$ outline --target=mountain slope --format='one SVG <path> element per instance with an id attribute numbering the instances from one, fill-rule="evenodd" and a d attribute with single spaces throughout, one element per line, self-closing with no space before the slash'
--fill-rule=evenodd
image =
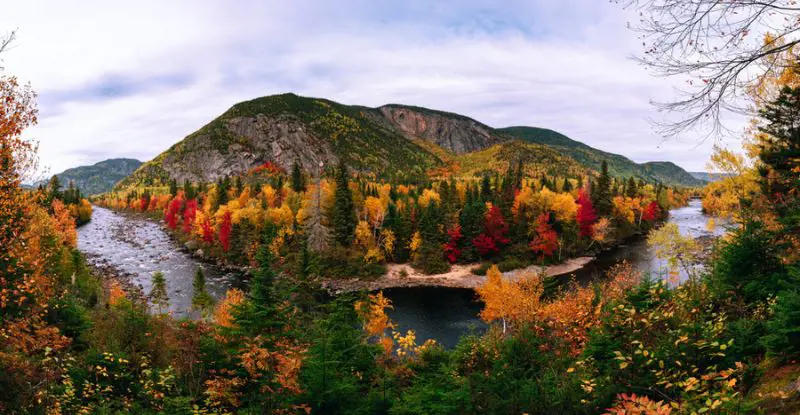
<path id="1" fill-rule="evenodd" d="M 638 164 L 623 156 L 603 151 L 574 140 L 562 134 L 552 130 L 534 127 L 517 126 L 502 128 L 497 130 L 508 135 L 522 139 L 528 142 L 545 145 L 563 152 L 582 164 L 594 170 L 598 170 L 603 160 L 607 161 L 610 173 L 615 176 L 628 177 L 635 177 L 651 181 L 656 180 L 670 185 L 699 186 L 703 183 L 675 164 L 670 162 L 651 162 Z"/>
<path id="2" fill-rule="evenodd" d="M 89 166 L 81 166 L 69 169 L 57 175 L 62 186 L 65 187 L 72 181 L 86 195 L 91 195 L 103 193 L 112 189 L 114 185 L 132 173 L 143 164 L 141 161 L 133 159 L 119 158 L 105 160 Z"/>
<path id="3" fill-rule="evenodd" d="M 689 172 L 690 175 L 699 180 L 706 182 L 712 182 L 719 181 L 731 176 L 731 174 L 725 173 L 719 173 L 697 172 Z"/>
<path id="4" fill-rule="evenodd" d="M 168 179 L 199 181 L 209 181 L 225 175 L 240 173 L 269 161 L 289 170 L 296 159 L 305 170 L 315 170 L 320 162 L 330 165 L 342 159 L 352 168 L 363 171 L 393 173 L 422 174 L 429 168 L 441 165 L 441 160 L 385 123 L 374 122 L 382 116 L 378 109 L 343 105 L 329 100 L 301 97 L 291 93 L 255 99 L 237 104 L 214 120 L 144 165 L 122 185 L 163 183 Z"/>
<path id="5" fill-rule="evenodd" d="M 142 166 L 118 186 L 163 185 L 169 180 L 212 181 L 222 176 L 242 173 L 269 161 L 289 171 L 296 160 L 307 171 L 315 171 L 320 163 L 329 166 L 343 159 L 354 170 L 399 177 L 419 176 L 443 169 L 464 174 L 500 169 L 519 158 L 526 162 L 530 171 L 555 175 L 568 174 L 573 176 L 599 170 L 601 160 L 608 160 L 613 175 L 628 177 L 632 176 L 673 184 L 694 185 L 697 181 L 674 165 L 675 169 L 658 166 L 646 168 L 622 156 L 598 150 L 551 130 L 529 127 L 494 128 L 462 115 L 406 105 L 390 104 L 375 108 L 339 104 L 329 100 L 283 94 L 259 98 L 237 104 L 215 119 Z"/>

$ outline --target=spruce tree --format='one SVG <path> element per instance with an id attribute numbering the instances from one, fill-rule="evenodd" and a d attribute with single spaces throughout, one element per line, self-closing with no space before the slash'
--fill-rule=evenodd
<path id="1" fill-rule="evenodd" d="M 492 199 L 490 178 L 488 174 L 484 174 L 482 179 L 480 191 L 480 197 L 482 201 L 486 202 Z"/>
<path id="2" fill-rule="evenodd" d="M 158 271 L 153 273 L 151 281 L 152 286 L 148 297 L 150 301 L 155 307 L 158 314 L 162 314 L 164 309 L 169 309 L 169 300 L 166 285 L 165 277 L 163 273 Z"/>
<path id="3" fill-rule="evenodd" d="M 336 187 L 333 217 L 334 233 L 334 237 L 338 243 L 345 246 L 349 246 L 353 240 L 357 219 L 354 208 L 352 192 L 349 187 L 348 172 L 346 165 L 342 162 L 339 167 L 336 174 Z"/>
<path id="4" fill-rule="evenodd" d="M 770 198 L 781 217 L 781 221 L 790 226 L 789 232 L 800 232 L 800 197 L 796 189 L 800 189 L 800 87 L 794 88 L 784 87 L 777 98 L 763 109 L 759 114 L 767 122 L 759 130 L 767 135 L 759 144 L 759 158 L 762 164 L 759 170 L 764 194 Z"/>
<path id="5" fill-rule="evenodd" d="M 206 279 L 202 268 L 198 267 L 194 276 L 192 302 L 192 309 L 201 313 L 204 319 L 208 317 L 215 301 L 206 290 Z"/>
<path id="6" fill-rule="evenodd" d="M 298 192 L 302 192 L 306 190 L 306 185 L 305 176 L 304 176 L 299 163 L 295 160 L 293 164 L 291 179 L 291 186 L 293 191 Z"/>
<path id="7" fill-rule="evenodd" d="M 169 183 L 169 185 L 170 195 L 174 197 L 175 196 L 177 195 L 178 189 L 177 181 L 175 179 L 171 179 Z"/>
<path id="8" fill-rule="evenodd" d="M 573 189 L 572 185 L 569 179 L 570 178 L 565 177 L 564 180 L 562 188 L 563 193 L 564 192 L 571 192 Z"/>
<path id="9" fill-rule="evenodd" d="M 592 189 L 592 202 L 598 214 L 602 216 L 609 215 L 612 209 L 611 194 L 611 178 L 609 175 L 607 162 L 603 159 L 601 166 L 601 173 L 597 180 L 596 184 Z"/>
<path id="10" fill-rule="evenodd" d="M 627 182 L 626 188 L 625 191 L 625 196 L 632 198 L 636 197 L 637 193 L 638 193 L 635 179 L 632 177 L 630 177 Z"/>
<path id="11" fill-rule="evenodd" d="M 260 335 L 266 339 L 271 335 L 277 334 L 279 328 L 283 326 L 284 322 L 280 312 L 278 297 L 275 286 L 276 274 L 272 267 L 274 260 L 270 246 L 276 235 L 275 225 L 267 225 L 263 232 L 263 238 L 256 256 L 258 267 L 254 272 L 247 300 L 235 310 L 234 317 L 237 325 L 244 335 L 255 337 Z"/>
<path id="12" fill-rule="evenodd" d="M 183 189 L 184 187 L 184 193 L 186 200 L 188 200 L 195 199 L 196 195 L 195 189 L 192 183 L 187 179 L 185 179 Z"/>

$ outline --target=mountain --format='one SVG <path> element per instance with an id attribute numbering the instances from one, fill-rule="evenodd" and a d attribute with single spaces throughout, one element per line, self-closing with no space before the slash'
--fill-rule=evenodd
<path id="1" fill-rule="evenodd" d="M 689 172 L 690 175 L 699 180 L 706 182 L 713 182 L 722 180 L 727 177 L 730 177 L 731 175 L 727 173 L 719 173 L 697 172 Z"/>
<path id="2" fill-rule="evenodd" d="M 551 130 L 532 127 L 494 128 L 463 115 L 406 105 L 390 104 L 375 108 L 342 104 L 325 99 L 303 97 L 288 92 L 238 103 L 215 119 L 142 166 L 117 186 L 162 185 L 170 180 L 211 181 L 223 176 L 242 173 L 270 161 L 288 171 L 296 161 L 307 171 L 315 171 L 321 163 L 330 166 L 342 160 L 354 170 L 404 177 L 441 173 L 475 174 L 488 170 L 504 170 L 514 161 L 523 159 L 529 172 L 578 176 L 589 170 L 598 171 L 602 160 L 608 160 L 613 175 L 663 181 L 668 184 L 695 185 L 701 183 L 676 166 L 672 169 L 639 165 L 622 156 L 595 149 Z"/>
<path id="3" fill-rule="evenodd" d="M 118 158 L 105 160 L 89 166 L 82 166 L 68 169 L 57 175 L 62 186 L 65 187 L 72 181 L 86 195 L 92 195 L 106 192 L 111 190 L 116 183 L 128 176 L 142 165 L 141 161 L 133 159 Z"/>
<path id="4" fill-rule="evenodd" d="M 659 181 L 670 185 L 699 186 L 703 183 L 675 164 L 670 162 L 650 162 L 639 164 L 621 155 L 606 152 L 589 146 L 550 129 L 532 127 L 518 126 L 503 128 L 497 130 L 510 136 L 519 138 L 528 142 L 545 145 L 568 155 L 578 162 L 594 170 L 599 170 L 603 159 L 608 163 L 609 171 L 613 176 L 641 178 L 650 181 Z"/>

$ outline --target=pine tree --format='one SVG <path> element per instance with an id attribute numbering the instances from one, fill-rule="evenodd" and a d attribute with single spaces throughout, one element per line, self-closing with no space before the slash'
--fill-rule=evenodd
<path id="1" fill-rule="evenodd" d="M 485 205 L 479 200 L 475 199 L 465 204 L 460 216 L 460 224 L 463 237 L 462 236 L 463 245 L 461 246 L 462 254 L 462 259 L 469 261 L 479 258 L 472 242 L 483 230 L 483 226 L 485 210 Z"/>
<path id="2" fill-rule="evenodd" d="M 57 199 L 61 199 L 62 196 L 61 191 L 61 186 L 60 181 L 57 175 L 53 175 L 50 180 L 48 184 L 48 202 L 52 202 L 52 201 Z"/>
<path id="3" fill-rule="evenodd" d="M 606 216 L 610 214 L 612 209 L 611 192 L 611 179 L 609 175 L 607 162 L 603 159 L 601 166 L 601 173 L 597 180 L 596 184 L 592 189 L 592 194 L 593 204 L 597 213 L 602 216 Z"/>
<path id="4" fill-rule="evenodd" d="M 800 87 L 794 88 L 784 87 L 776 100 L 766 106 L 759 114 L 767 122 L 760 130 L 767 135 L 760 143 L 759 156 L 762 166 L 759 170 L 762 185 L 765 194 L 772 200 L 784 223 L 791 227 L 790 232 L 800 232 L 800 195 L 796 189 L 800 189 Z"/>
<path id="5" fill-rule="evenodd" d="M 488 174 L 484 174 L 481 184 L 480 193 L 480 197 L 482 201 L 486 202 L 492 200 L 491 185 L 490 178 Z"/>
<path id="6" fill-rule="evenodd" d="M 342 161 L 337 171 L 336 180 L 336 188 L 334 210 L 333 215 L 334 235 L 337 242 L 342 245 L 349 246 L 353 240 L 357 219 L 354 208 L 352 192 L 349 187 L 348 176 L 348 169 Z"/>
<path id="7" fill-rule="evenodd" d="M 570 178 L 565 177 L 564 180 L 562 188 L 563 193 L 564 192 L 571 192 L 573 189 L 572 185 L 569 179 Z"/>
<path id="8" fill-rule="evenodd" d="M 171 179 L 169 183 L 169 185 L 170 195 L 174 197 L 177 195 L 178 191 L 178 187 L 177 182 L 175 179 Z"/>
<path id="9" fill-rule="evenodd" d="M 208 317 L 214 304 L 214 300 L 206 289 L 206 279 L 202 268 L 198 267 L 194 275 L 192 303 L 192 309 L 200 312 L 204 319 Z"/>
<path id="10" fill-rule="evenodd" d="M 184 196 L 186 200 L 190 200 L 195 199 L 196 195 L 195 189 L 192 183 L 187 179 L 186 180 L 185 178 L 183 187 L 184 189 Z"/>
<path id="11" fill-rule="evenodd" d="M 627 182 L 626 188 L 625 191 L 625 196 L 629 197 L 630 198 L 635 198 L 638 192 L 638 191 L 635 179 L 632 177 L 630 177 Z"/>
<path id="12" fill-rule="evenodd" d="M 158 271 L 153 273 L 151 281 L 152 287 L 148 296 L 152 304 L 156 307 L 156 311 L 158 314 L 162 314 L 164 309 L 169 309 L 169 300 L 166 285 L 165 277 L 163 273 Z"/>
<path id="13" fill-rule="evenodd" d="M 293 164 L 291 180 L 291 184 L 292 188 L 295 192 L 302 192 L 306 190 L 306 184 L 305 177 L 302 172 L 301 167 L 296 159 Z"/>
<path id="14" fill-rule="evenodd" d="M 264 336 L 277 333 L 278 329 L 283 326 L 284 321 L 280 312 L 278 297 L 275 286 L 276 274 L 272 267 L 274 260 L 270 246 L 276 235 L 275 225 L 267 225 L 263 233 L 263 239 L 256 256 L 258 267 L 254 272 L 247 301 L 236 310 L 234 317 L 238 327 L 245 335 L 254 337 L 259 335 Z"/>

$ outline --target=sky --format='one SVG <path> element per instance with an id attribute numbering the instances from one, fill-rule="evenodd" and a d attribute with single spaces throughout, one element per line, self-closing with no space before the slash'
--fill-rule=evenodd
<path id="1" fill-rule="evenodd" d="M 39 95 L 39 123 L 25 133 L 40 142 L 40 163 L 50 173 L 111 158 L 126 157 L 149 160 L 240 101 L 285 92 L 330 99 L 346 104 L 378 106 L 388 103 L 409 104 L 463 114 L 495 127 L 522 125 L 550 128 L 597 148 L 627 156 L 635 161 L 672 161 L 690 171 L 704 171 L 714 140 L 734 149 L 740 146 L 737 137 L 708 138 L 700 132 L 664 139 L 652 124 L 665 118 L 650 102 L 675 99 L 679 80 L 654 77 L 630 58 L 642 50 L 636 34 L 626 27 L 631 14 L 612 2 L 595 0 L 407 1 L 344 0 L 336 1 L 158 1 L 116 2 L 87 0 L 78 2 L 28 0 L 4 5 L 0 17 L 0 35 L 16 30 L 16 42 L 0 56 L 5 72 L 30 83 Z"/>

